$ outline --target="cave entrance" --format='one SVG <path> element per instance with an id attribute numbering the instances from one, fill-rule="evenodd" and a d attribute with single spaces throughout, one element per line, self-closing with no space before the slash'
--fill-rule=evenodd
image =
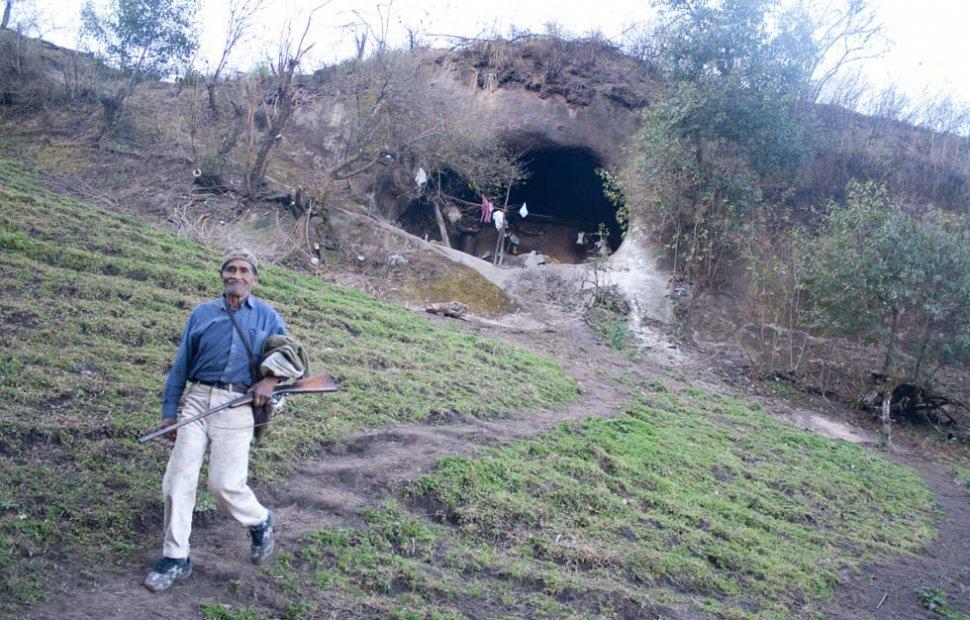
<path id="1" fill-rule="evenodd" d="M 561 263 L 579 263 L 598 253 L 611 253 L 618 248 L 622 240 L 622 231 L 616 217 L 618 208 L 605 196 L 602 180 L 596 171 L 603 166 L 601 161 L 590 149 L 579 147 L 540 147 L 526 151 L 520 159 L 528 175 L 527 179 L 511 190 L 510 201 L 512 206 L 511 232 L 519 241 L 518 246 L 511 249 L 521 255 L 533 251 L 544 254 Z M 525 202 L 529 212 L 525 219 L 518 218 L 517 207 Z"/>
<path id="2" fill-rule="evenodd" d="M 515 149 L 524 153 L 519 158 L 528 177 L 510 190 L 507 236 L 501 264 L 510 266 L 523 263 L 518 257 L 534 251 L 560 263 L 581 263 L 593 255 L 613 253 L 622 241 L 622 230 L 616 218 L 617 208 L 605 195 L 602 180 L 596 171 L 603 165 L 592 149 L 544 145 Z M 452 170 L 445 170 L 435 180 L 445 201 L 439 203 L 452 247 L 487 260 L 493 260 L 499 235 L 491 223 L 481 223 L 481 196 Z M 409 205 L 400 218 L 400 224 L 405 230 L 428 239 L 440 239 L 440 228 L 435 222 L 433 203 L 435 192 L 427 191 Z M 503 196 L 488 196 L 497 209 L 504 205 L 505 200 Z M 528 213 L 524 219 L 519 215 L 522 203 L 527 203 Z"/>

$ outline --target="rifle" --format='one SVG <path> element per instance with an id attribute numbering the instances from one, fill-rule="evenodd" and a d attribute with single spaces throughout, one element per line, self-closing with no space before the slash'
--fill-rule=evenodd
<path id="1" fill-rule="evenodd" d="M 286 386 L 279 386 L 273 390 L 273 397 L 290 394 L 309 393 L 323 393 L 339 391 L 339 387 L 330 375 L 324 373 L 304 378 Z M 189 418 L 183 419 L 171 425 L 157 429 L 139 438 L 139 443 L 144 443 L 183 426 L 220 411 L 244 405 L 253 401 L 254 395 L 249 393 Z"/>

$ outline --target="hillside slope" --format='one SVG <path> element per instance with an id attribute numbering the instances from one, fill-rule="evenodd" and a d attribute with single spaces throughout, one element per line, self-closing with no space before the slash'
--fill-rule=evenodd
<path id="1" fill-rule="evenodd" d="M 157 497 L 167 449 L 161 442 L 142 447 L 134 441 L 138 434 L 157 425 L 161 387 L 189 311 L 196 303 L 219 295 L 216 250 L 179 239 L 127 217 L 110 213 L 41 190 L 37 174 L 15 162 L 0 159 L 0 324 L 0 393 L 5 403 L 0 420 L 0 605 L 8 608 L 37 599 L 48 578 L 71 565 L 92 573 L 120 560 L 151 537 L 138 535 L 158 530 L 161 512 Z M 276 420 L 267 446 L 255 449 L 254 474 L 263 479 L 285 473 L 295 460 L 348 431 L 404 421 L 430 421 L 465 416 L 494 417 L 509 409 L 534 409 L 562 404 L 576 397 L 577 386 L 558 365 L 502 343 L 435 326 L 405 310 L 304 275 L 266 265 L 256 294 L 277 306 L 293 333 L 309 346 L 312 369 L 329 371 L 347 390 L 339 394 L 291 400 L 289 412 Z"/>
<path id="2" fill-rule="evenodd" d="M 473 455 L 443 457 L 430 474 L 417 477 L 384 502 L 362 511 L 364 524 L 311 528 L 280 554 L 275 564 L 245 582 L 236 596 L 195 601 L 205 618 L 315 618 L 319 617 L 410 618 L 706 618 L 802 618 L 815 616 L 846 573 L 871 560 L 922 549 L 933 536 L 933 499 L 916 472 L 851 444 L 786 427 L 742 399 L 651 381 L 638 384 L 638 394 L 619 418 L 567 422 L 548 432 Z"/>

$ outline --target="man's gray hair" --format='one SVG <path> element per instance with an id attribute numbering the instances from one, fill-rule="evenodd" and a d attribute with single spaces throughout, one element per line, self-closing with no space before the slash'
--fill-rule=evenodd
<path id="1" fill-rule="evenodd" d="M 232 250 L 223 257 L 220 267 L 220 273 L 230 261 L 238 259 L 245 260 L 252 266 L 254 274 L 258 274 L 258 262 L 254 254 L 250 250 L 243 248 Z"/>

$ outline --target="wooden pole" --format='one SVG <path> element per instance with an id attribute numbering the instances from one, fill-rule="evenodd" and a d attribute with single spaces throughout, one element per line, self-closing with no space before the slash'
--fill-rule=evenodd
<path id="1" fill-rule="evenodd" d="M 452 248 L 444 219 L 439 205 L 439 201 L 436 196 L 432 201 L 433 210 L 439 229 L 443 244 L 448 248 Z"/>
<path id="2" fill-rule="evenodd" d="M 891 449 L 892 445 L 891 428 L 891 404 L 894 387 L 891 383 L 887 383 L 885 389 L 881 412 L 882 432 L 882 441 L 884 449 Z"/>
<path id="3" fill-rule="evenodd" d="M 504 233 L 504 219 L 502 227 L 497 230 L 498 234 L 495 247 L 493 253 L 493 264 L 498 265 L 499 256 L 499 252 L 502 244 Z M 494 220 L 494 214 L 493 216 L 493 222 Z M 503 215 L 504 218 L 504 212 Z"/>
<path id="4" fill-rule="evenodd" d="M 431 200 L 434 214 L 439 230 L 442 242 L 446 247 L 451 248 L 451 245 L 446 226 L 439 204 L 442 201 L 441 180 L 440 170 L 437 175 L 436 194 Z"/>
<path id="5" fill-rule="evenodd" d="M 509 223 L 509 215 L 508 208 L 512 181 L 511 178 L 507 187 L 507 191 L 503 207 L 503 223 L 499 232 L 498 247 L 496 253 L 496 257 L 495 264 L 500 266 L 504 258 L 505 246 L 505 231 Z"/>

